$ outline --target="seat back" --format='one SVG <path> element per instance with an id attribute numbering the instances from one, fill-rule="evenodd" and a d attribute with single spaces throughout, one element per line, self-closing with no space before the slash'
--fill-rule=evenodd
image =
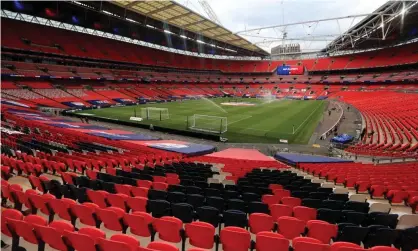
<path id="1" fill-rule="evenodd" d="M 263 231 L 270 231 L 273 229 L 274 225 L 274 220 L 272 216 L 267 214 L 259 213 L 254 213 L 249 215 L 249 224 L 251 233 L 256 234 Z"/>
<path id="2" fill-rule="evenodd" d="M 160 218 L 164 216 L 170 216 L 171 214 L 171 209 L 170 204 L 168 201 L 162 200 L 148 200 L 148 208 L 154 218 Z"/>
<path id="3" fill-rule="evenodd" d="M 283 235 L 276 233 L 275 233 L 268 231 L 261 231 L 263 232 L 259 232 L 256 236 L 256 250 L 259 251 L 270 251 L 273 246 L 275 250 L 282 250 L 284 251 L 289 249 L 289 240 L 286 239 Z"/>
<path id="4" fill-rule="evenodd" d="M 145 197 L 135 196 L 137 197 L 130 197 L 126 198 L 126 203 L 127 207 L 131 209 L 132 212 L 137 212 L 137 211 L 141 212 L 145 212 L 147 211 L 147 207 L 148 199 Z"/>
<path id="5" fill-rule="evenodd" d="M 90 200 L 91 201 L 95 204 L 99 206 L 101 208 L 105 208 L 108 206 L 107 203 L 106 199 L 108 194 L 110 194 L 107 192 L 102 190 L 98 191 L 97 191 L 89 189 L 87 191 L 87 195 Z"/>
<path id="6" fill-rule="evenodd" d="M 271 216 L 272 214 L 273 218 L 277 220 L 279 217 L 284 216 L 292 216 L 293 211 L 292 208 L 292 207 L 286 205 L 278 204 L 274 204 L 270 206 Z"/>
<path id="7" fill-rule="evenodd" d="M 205 206 L 201 207 L 200 206 L 197 210 L 197 216 L 200 222 L 201 221 L 206 222 L 211 224 L 215 227 L 218 227 L 219 225 L 220 219 L 219 214 L 219 210 L 213 207 Z"/>
<path id="8" fill-rule="evenodd" d="M 63 221 L 54 221 L 48 226 L 37 226 L 35 227 L 35 231 L 40 238 L 47 244 L 51 247 L 62 251 L 66 251 L 67 247 L 62 238 L 64 231 L 70 232 L 74 232 L 74 228 L 69 222 Z"/>
<path id="9" fill-rule="evenodd" d="M 294 251 L 308 251 L 306 250 L 313 251 L 328 251 L 330 250 L 330 246 L 326 244 L 323 244 L 318 240 L 312 238 L 306 237 L 297 237 L 292 240 L 292 246 Z"/>
<path id="10" fill-rule="evenodd" d="M 338 229 L 336 225 L 326 222 L 318 220 L 307 221 L 308 235 L 308 237 L 316 239 L 320 241 L 324 244 L 329 244 L 331 238 L 336 237 Z"/>
<path id="11" fill-rule="evenodd" d="M 247 226 L 247 218 L 246 213 L 243 212 L 238 210 L 228 210 L 223 213 L 223 220 L 225 227 L 232 226 L 244 228 Z"/>
<path id="12" fill-rule="evenodd" d="M 180 231 L 181 233 L 183 223 L 178 219 L 174 217 L 169 216 L 165 216 L 158 219 L 156 219 L 153 224 L 154 226 L 155 231 L 159 234 L 159 238 L 162 240 L 170 242 L 178 243 L 182 240 Z"/>
<path id="13" fill-rule="evenodd" d="M 97 208 L 96 211 L 98 219 L 103 222 L 104 226 L 108 229 L 116 231 L 121 231 L 123 230 L 123 226 L 122 219 L 125 214 L 125 210 L 115 207 L 109 207 L 104 209 L 102 208 Z"/>
<path id="14" fill-rule="evenodd" d="M 96 226 L 97 222 L 96 214 L 96 210 L 100 207 L 98 205 L 91 203 L 85 202 L 87 203 L 79 204 L 75 204 L 70 206 L 70 209 L 73 215 L 80 220 L 81 223 L 92 226 Z"/>
<path id="15" fill-rule="evenodd" d="M 23 220 L 23 215 L 20 211 L 13 209 L 7 209 L 3 211 L 1 215 L 1 232 L 6 235 L 10 237 L 12 237 L 12 235 L 7 224 L 7 223 L 9 219 L 20 220 L 20 221 Z"/>
<path id="16" fill-rule="evenodd" d="M 113 207 L 117 207 L 122 209 L 126 211 L 127 209 L 127 200 L 131 197 L 125 194 L 108 194 L 106 200 L 107 198 L 107 202 Z"/>
<path id="17" fill-rule="evenodd" d="M 306 207 L 302 206 L 297 206 L 293 208 L 293 216 L 305 222 L 307 222 L 310 220 L 315 220 L 317 216 L 317 209 L 313 208 Z"/>
<path id="18" fill-rule="evenodd" d="M 251 236 L 249 232 L 244 229 L 237 227 L 226 227 L 221 230 L 220 237 L 220 242 L 222 243 L 222 247 L 224 251 L 247 251 L 250 247 L 251 240 Z"/>
<path id="19" fill-rule="evenodd" d="M 130 214 L 125 214 L 123 219 L 126 226 L 130 228 L 130 232 L 133 234 L 144 237 L 150 237 L 151 235 L 150 229 L 151 225 L 154 221 L 154 218 L 149 214 L 145 212 L 141 212 L 137 211 Z"/>
<path id="20" fill-rule="evenodd" d="M 279 226 L 278 229 L 278 233 L 282 235 L 286 238 L 288 239 L 292 239 L 298 237 L 304 232 L 305 228 L 305 222 L 296 218 L 287 216 L 281 216 L 283 217 L 279 217 L 277 221 Z"/>
<path id="21" fill-rule="evenodd" d="M 194 210 L 192 205 L 185 203 L 175 203 L 177 204 L 172 204 L 171 207 L 172 215 L 177 218 L 181 220 L 184 223 L 191 223 L 194 219 Z"/>
<path id="22" fill-rule="evenodd" d="M 212 249 L 214 245 L 215 227 L 208 223 L 204 222 L 193 222 L 185 225 L 185 232 L 187 236 L 189 239 L 189 243 L 194 246 L 197 247 L 207 249 Z"/>
<path id="23" fill-rule="evenodd" d="M 338 231 L 337 239 L 338 241 L 349 242 L 354 243 L 360 245 L 363 240 L 364 240 L 368 233 L 369 229 L 365 227 L 353 226 L 346 226 L 340 231 Z"/>

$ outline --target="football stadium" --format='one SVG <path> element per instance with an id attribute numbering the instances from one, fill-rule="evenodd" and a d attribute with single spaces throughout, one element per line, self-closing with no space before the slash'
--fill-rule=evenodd
<path id="1" fill-rule="evenodd" d="M 417 251 L 418 246 L 418 1 L 390 0 L 329 0 L 203 0 L 21 1 L 1 1 L 1 250 L 8 251 L 289 251 Z"/>
<path id="2" fill-rule="evenodd" d="M 141 105 L 134 107 L 130 106 L 99 109 L 87 112 L 82 110 L 78 113 L 129 121 L 133 117 L 138 116 L 145 119 L 136 123 L 188 131 L 197 131 L 210 134 L 221 135 L 232 142 L 257 143 L 278 143 L 281 139 L 293 143 L 307 144 L 323 113 L 325 105 L 324 101 L 317 100 L 303 101 L 298 100 L 268 101 L 256 99 L 251 100 L 239 98 L 238 99 L 224 98 L 209 99 L 203 98 L 197 100 Z M 143 117 L 142 111 L 146 113 Z"/>

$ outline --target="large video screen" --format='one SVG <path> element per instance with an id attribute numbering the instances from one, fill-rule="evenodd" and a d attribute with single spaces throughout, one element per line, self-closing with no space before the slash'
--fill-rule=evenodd
<path id="1" fill-rule="evenodd" d="M 295 65 L 282 65 L 284 66 L 279 66 L 277 69 L 277 74 L 280 75 L 303 75 L 304 73 L 304 68 L 303 66 Z"/>

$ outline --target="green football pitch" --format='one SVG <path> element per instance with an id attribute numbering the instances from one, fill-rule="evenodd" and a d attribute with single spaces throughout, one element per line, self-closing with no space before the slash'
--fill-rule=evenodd
<path id="1" fill-rule="evenodd" d="M 172 129 L 189 130 L 193 120 L 192 117 L 194 114 L 215 116 L 220 117 L 226 117 L 227 131 L 221 137 L 228 138 L 229 142 L 246 143 L 279 143 L 280 139 L 286 140 L 290 143 L 301 144 L 307 144 L 310 138 L 322 117 L 326 102 L 315 100 L 275 100 L 270 102 L 260 99 L 247 99 L 217 98 L 215 99 L 205 99 L 159 103 L 155 103 L 143 105 L 106 108 L 78 112 L 80 113 L 109 118 L 128 121 L 131 116 L 141 117 L 141 109 L 146 107 L 167 108 L 169 115 L 169 119 L 163 120 L 145 120 L 134 123 L 151 124 Z M 253 104 L 252 106 L 230 106 L 220 104 L 229 102 L 243 102 Z M 219 127 L 222 127 L 220 121 L 214 120 L 209 123 L 218 123 Z"/>

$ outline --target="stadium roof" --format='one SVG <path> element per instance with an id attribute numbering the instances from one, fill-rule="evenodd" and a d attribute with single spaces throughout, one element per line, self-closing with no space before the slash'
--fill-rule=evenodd
<path id="1" fill-rule="evenodd" d="M 388 1 L 376 10 L 327 45 L 325 49 L 328 52 L 355 49 L 369 49 L 375 47 L 379 47 L 388 46 L 407 41 L 418 37 L 417 23 L 418 17 L 418 1 Z"/>
<path id="2" fill-rule="evenodd" d="M 113 0 L 111 3 L 148 17 L 161 21 L 187 31 L 199 34 L 208 38 L 248 50 L 263 55 L 268 55 L 269 53 L 240 36 L 235 34 L 224 27 L 206 18 L 192 10 L 174 1 L 139 1 L 117 0 Z"/>

